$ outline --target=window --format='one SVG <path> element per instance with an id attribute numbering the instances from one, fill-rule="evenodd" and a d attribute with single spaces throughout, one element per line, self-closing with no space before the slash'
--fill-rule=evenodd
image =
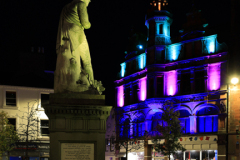
<path id="1" fill-rule="evenodd" d="M 163 24 L 160 24 L 159 27 L 159 34 L 163 34 Z"/>
<path id="2" fill-rule="evenodd" d="M 128 87 L 124 89 L 124 104 L 125 106 L 130 104 L 130 97 L 131 99 L 130 91 L 130 87 Z"/>
<path id="3" fill-rule="evenodd" d="M 193 46 L 194 45 L 190 42 L 185 44 L 185 48 L 186 58 L 192 58 Z"/>
<path id="4" fill-rule="evenodd" d="M 150 78 L 149 81 L 148 95 L 149 98 L 153 98 L 154 96 L 154 78 Z"/>
<path id="5" fill-rule="evenodd" d="M 197 120 L 198 131 L 199 133 L 210 132 L 217 132 L 218 130 L 218 110 L 216 108 L 210 107 L 207 107 L 203 108 L 197 112 L 197 117 L 198 115 Z"/>
<path id="6" fill-rule="evenodd" d="M 156 130 L 158 125 L 163 126 L 164 123 L 161 119 L 162 113 L 155 113 L 152 118 L 151 131 L 152 135 L 155 136 L 160 136 L 160 132 Z"/>
<path id="7" fill-rule="evenodd" d="M 49 136 L 49 120 L 41 120 L 41 127 L 40 125 L 41 129 L 41 135 L 44 136 Z"/>
<path id="8" fill-rule="evenodd" d="M 133 88 L 133 97 L 134 103 L 138 103 L 139 99 L 138 101 L 138 93 L 139 89 L 138 85 L 134 85 Z"/>
<path id="9" fill-rule="evenodd" d="M 120 137 L 125 138 L 129 138 L 130 134 L 130 120 L 128 119 L 126 119 L 121 126 L 120 131 Z"/>
<path id="10" fill-rule="evenodd" d="M 49 104 L 49 94 L 41 94 L 41 106 L 43 109 L 43 105 L 48 104 Z"/>
<path id="11" fill-rule="evenodd" d="M 159 97 L 163 97 L 163 89 L 164 91 L 163 87 L 164 89 L 163 82 L 163 77 L 157 77 L 157 96 Z"/>
<path id="12" fill-rule="evenodd" d="M 179 118 L 181 127 L 183 128 L 183 133 L 190 133 L 190 118 L 188 117 L 184 117 L 186 118 Z"/>
<path id="13" fill-rule="evenodd" d="M 9 106 L 16 106 L 17 103 L 16 98 L 16 92 L 14 91 L 6 91 L 6 105 Z"/>
<path id="14" fill-rule="evenodd" d="M 195 57 L 197 57 L 202 55 L 202 42 L 200 41 L 195 41 L 194 44 L 194 51 Z"/>
<path id="15" fill-rule="evenodd" d="M 205 92 L 205 72 L 203 71 L 198 71 L 200 72 L 195 72 L 195 93 Z"/>
<path id="16" fill-rule="evenodd" d="M 8 118 L 8 124 L 10 124 L 14 126 L 14 130 L 16 131 L 16 119 L 14 118 Z"/>
<path id="17" fill-rule="evenodd" d="M 145 126 L 144 119 L 145 119 L 143 115 L 139 117 L 138 118 L 133 120 L 133 125 L 132 123 L 133 127 L 133 134 L 134 138 L 136 138 L 144 136 L 145 130 Z"/>
<path id="18" fill-rule="evenodd" d="M 202 159 L 205 159 L 208 160 L 206 159 L 210 160 L 211 159 L 215 159 L 215 154 L 214 150 L 205 150 L 203 151 L 202 152 Z M 191 158 L 192 158 L 192 157 L 191 156 Z"/>
<path id="19" fill-rule="evenodd" d="M 190 82 L 191 78 L 191 74 L 189 73 L 185 74 L 182 74 L 181 77 L 181 85 L 180 83 L 181 94 L 187 94 L 191 93 L 191 80 Z"/>

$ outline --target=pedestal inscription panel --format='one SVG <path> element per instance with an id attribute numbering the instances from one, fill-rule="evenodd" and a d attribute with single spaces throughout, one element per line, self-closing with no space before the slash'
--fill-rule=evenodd
<path id="1" fill-rule="evenodd" d="M 61 160 L 94 160 L 94 144 L 92 143 L 61 143 Z"/>

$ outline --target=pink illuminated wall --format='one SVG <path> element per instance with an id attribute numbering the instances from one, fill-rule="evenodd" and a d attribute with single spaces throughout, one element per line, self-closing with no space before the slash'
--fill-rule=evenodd
<path id="1" fill-rule="evenodd" d="M 123 86 L 119 86 L 117 89 L 117 106 L 119 107 L 123 107 L 124 105 L 124 86 L 122 85 Z"/>
<path id="2" fill-rule="evenodd" d="M 139 86 L 140 90 L 139 95 L 139 100 L 142 101 L 146 100 L 147 92 L 147 78 L 145 77 L 141 79 L 139 79 Z"/>
<path id="3" fill-rule="evenodd" d="M 177 92 L 177 71 L 172 71 L 165 73 L 164 80 L 165 90 L 165 94 L 169 96 L 172 96 L 176 94 Z"/>
<path id="4" fill-rule="evenodd" d="M 209 64 L 208 69 L 208 90 L 216 90 L 220 89 L 220 84 L 221 74 L 220 76 L 221 72 L 221 63 L 216 63 L 214 64 Z"/>

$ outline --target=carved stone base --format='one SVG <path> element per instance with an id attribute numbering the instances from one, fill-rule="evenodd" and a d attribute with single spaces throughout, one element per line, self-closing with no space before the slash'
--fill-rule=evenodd
<path id="1" fill-rule="evenodd" d="M 94 153 L 93 160 L 105 160 L 105 140 L 106 124 L 106 120 L 110 113 L 112 106 L 104 106 L 105 96 L 103 95 L 89 95 L 78 93 L 70 93 L 62 94 L 59 93 L 55 94 L 50 94 L 50 104 L 44 106 L 45 111 L 50 121 L 49 125 L 50 137 L 50 160 L 62 160 L 67 158 L 72 159 L 85 159 L 89 158 L 91 159 L 93 158 L 89 155 Z"/>

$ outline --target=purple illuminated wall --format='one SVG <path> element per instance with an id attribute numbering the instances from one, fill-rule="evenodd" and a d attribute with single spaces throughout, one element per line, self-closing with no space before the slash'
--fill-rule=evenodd
<path id="1" fill-rule="evenodd" d="M 165 74 L 164 79 L 165 91 L 165 95 L 172 96 L 176 94 L 177 92 L 177 71 L 171 71 L 166 73 Z"/>
<path id="2" fill-rule="evenodd" d="M 220 89 L 220 84 L 221 74 L 220 76 L 221 72 L 221 63 L 216 63 L 214 64 L 209 64 L 208 69 L 208 90 L 216 90 Z"/>
<path id="3" fill-rule="evenodd" d="M 124 105 L 124 86 L 122 85 L 123 86 L 119 86 L 117 89 L 117 106 L 119 107 L 123 107 Z"/>
<path id="4" fill-rule="evenodd" d="M 143 77 L 145 78 L 139 79 L 139 86 L 140 90 L 139 95 L 139 100 L 142 101 L 146 100 L 147 88 L 147 80 L 146 82 L 147 78 L 148 77 Z"/>
<path id="5" fill-rule="evenodd" d="M 190 120 L 190 133 L 193 134 L 197 133 L 197 116 L 189 116 Z"/>

